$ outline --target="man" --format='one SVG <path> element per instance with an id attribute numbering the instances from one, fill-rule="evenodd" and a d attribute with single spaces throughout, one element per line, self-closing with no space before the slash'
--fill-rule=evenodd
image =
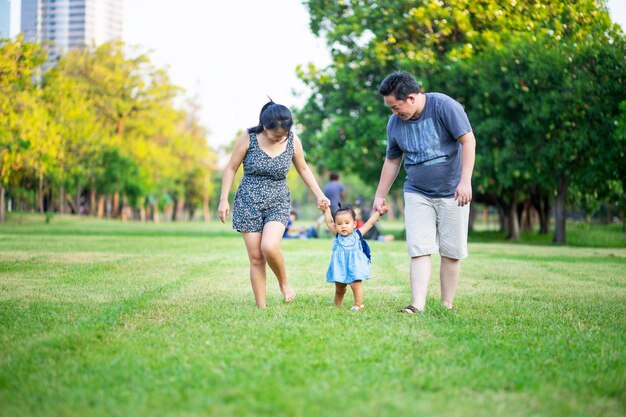
<path id="1" fill-rule="evenodd" d="M 333 213 L 337 211 L 339 207 L 339 203 L 343 202 L 344 196 L 344 186 L 339 180 L 339 175 L 335 172 L 331 172 L 329 176 L 330 182 L 324 187 L 323 192 L 326 197 L 330 200 L 330 204 L 331 212 Z"/>
<path id="2" fill-rule="evenodd" d="M 440 277 L 442 305 L 451 310 L 460 272 L 460 260 L 467 257 L 467 243 L 469 204 L 472 198 L 471 180 L 475 158 L 475 138 L 467 116 L 460 103 L 441 93 L 421 93 L 419 84 L 409 73 L 397 71 L 387 76 L 379 87 L 379 92 L 392 113 L 387 124 L 387 151 L 373 205 L 373 209 L 383 213 L 385 198 L 398 174 L 404 157 L 404 165 L 407 176 L 404 184 L 405 212 L 405 224 L 410 264 L 411 304 L 399 312 L 411 314 L 424 311 L 428 285 L 432 269 L 431 254 L 439 253 L 441 257 Z"/>

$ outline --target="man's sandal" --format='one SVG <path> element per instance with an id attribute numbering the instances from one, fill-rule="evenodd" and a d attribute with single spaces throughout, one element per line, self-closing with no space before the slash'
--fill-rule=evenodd
<path id="1" fill-rule="evenodd" d="M 422 313 L 422 312 L 412 305 L 410 305 L 398 311 L 399 313 L 412 314 L 418 313 Z"/>
<path id="2" fill-rule="evenodd" d="M 361 305 L 353 305 L 351 308 L 352 311 L 358 311 L 364 308 L 365 307 L 362 303 Z"/>

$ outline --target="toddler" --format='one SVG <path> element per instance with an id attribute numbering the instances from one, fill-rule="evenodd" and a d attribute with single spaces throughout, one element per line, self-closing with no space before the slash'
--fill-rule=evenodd
<path id="1" fill-rule="evenodd" d="M 331 258 L 326 277 L 327 283 L 335 283 L 335 293 L 334 302 L 337 307 L 341 306 L 348 284 L 350 286 L 354 296 L 354 304 L 352 310 L 357 311 L 364 308 L 363 297 L 362 281 L 369 279 L 370 273 L 369 247 L 362 237 L 376 223 L 380 216 L 378 211 L 373 212 L 368 221 L 359 228 L 356 227 L 356 212 L 350 207 L 340 207 L 333 215 L 330 208 L 325 208 L 325 222 L 330 232 L 336 236 L 333 245 Z"/>

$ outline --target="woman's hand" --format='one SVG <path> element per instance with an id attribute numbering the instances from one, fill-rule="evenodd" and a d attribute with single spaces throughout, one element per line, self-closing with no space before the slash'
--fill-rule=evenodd
<path id="1" fill-rule="evenodd" d="M 330 200 L 324 195 L 317 197 L 317 207 L 323 212 L 325 212 L 328 207 L 330 207 Z"/>
<path id="2" fill-rule="evenodd" d="M 222 200 L 224 201 L 220 201 L 218 208 L 218 216 L 221 222 L 224 223 L 226 218 L 229 214 L 230 212 L 230 208 L 229 204 L 227 200 Z"/>

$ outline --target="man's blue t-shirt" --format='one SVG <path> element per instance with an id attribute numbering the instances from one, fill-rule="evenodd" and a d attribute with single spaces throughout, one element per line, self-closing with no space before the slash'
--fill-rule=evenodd
<path id="1" fill-rule="evenodd" d="M 390 117 L 387 127 L 387 147 L 386 158 L 395 159 L 404 155 L 404 165 L 407 175 L 404 187 L 404 192 L 415 192 L 430 197 L 452 197 L 460 180 L 461 172 L 461 157 L 462 145 L 456 140 L 461 136 L 472 131 L 471 125 L 465 112 L 461 105 L 449 96 L 439 93 L 426 93 L 425 105 L 419 117 L 415 120 L 404 121 L 394 114 Z"/>

